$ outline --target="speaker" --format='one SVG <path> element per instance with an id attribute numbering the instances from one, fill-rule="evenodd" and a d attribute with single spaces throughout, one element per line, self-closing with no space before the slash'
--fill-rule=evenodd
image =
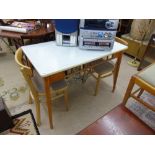
<path id="1" fill-rule="evenodd" d="M 12 118 L 10 113 L 5 103 L 4 102 L 3 98 L 0 97 L 0 132 L 2 132 L 9 129 L 10 128 L 12 128 L 14 126 Z"/>

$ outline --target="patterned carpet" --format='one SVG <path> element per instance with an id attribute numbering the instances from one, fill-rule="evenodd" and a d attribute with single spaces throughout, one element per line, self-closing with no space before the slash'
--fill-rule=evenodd
<path id="1" fill-rule="evenodd" d="M 33 114 L 31 110 L 26 110 L 28 111 L 25 111 L 21 113 L 17 114 L 14 116 L 12 116 L 13 120 L 14 127 L 0 134 L 11 135 L 38 135 L 40 134 L 35 121 Z"/>
<path id="2" fill-rule="evenodd" d="M 128 103 L 126 105 L 127 108 L 129 109 L 142 120 L 149 126 L 153 129 L 155 130 L 155 112 L 152 111 L 147 108 L 141 104 L 137 102 L 133 99 L 129 99 Z M 144 92 L 141 97 L 143 100 L 147 102 L 151 105 L 155 106 L 155 96 L 152 95 L 146 92 Z"/>

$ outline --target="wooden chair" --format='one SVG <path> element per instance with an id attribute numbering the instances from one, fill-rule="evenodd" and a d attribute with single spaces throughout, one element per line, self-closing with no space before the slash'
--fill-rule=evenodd
<path id="1" fill-rule="evenodd" d="M 151 64 L 155 62 L 155 51 L 154 53 L 155 47 L 155 34 L 152 34 L 152 35 L 147 46 L 145 51 L 140 61 L 140 63 L 137 70 L 139 71 L 143 69 Z"/>
<path id="2" fill-rule="evenodd" d="M 29 102 L 31 104 L 33 99 L 36 105 L 36 117 L 37 123 L 39 126 L 41 122 L 40 119 L 40 104 L 41 96 L 45 96 L 44 84 L 43 80 L 36 71 L 32 69 L 32 65 L 31 68 L 29 63 L 29 65 L 25 64 L 27 63 L 24 58 L 23 56 L 22 49 L 20 48 L 16 51 L 15 56 L 15 60 L 17 64 L 18 64 L 23 75 L 26 81 L 27 82 L 30 89 Z M 66 108 L 67 111 L 68 109 L 68 101 L 67 86 L 66 82 L 64 80 L 60 80 L 52 83 L 51 88 L 52 94 L 55 93 L 55 96 L 52 97 L 52 99 L 56 99 L 62 96 L 64 96 Z"/>
<path id="3" fill-rule="evenodd" d="M 131 97 L 138 101 L 138 103 L 142 104 L 148 108 L 153 111 L 155 111 L 155 107 L 151 105 L 145 101 L 141 98 L 140 97 L 144 91 L 146 91 L 151 94 L 155 96 L 155 63 L 153 63 L 153 64 L 142 70 L 135 75 L 132 76 L 128 85 L 128 87 L 125 94 L 123 101 L 123 104 L 126 104 L 127 100 Z M 135 85 L 139 86 L 140 87 L 132 92 L 134 85 Z"/>
<path id="4" fill-rule="evenodd" d="M 115 54 L 110 56 L 109 56 L 105 59 L 100 59 L 92 69 L 92 76 L 97 80 L 95 90 L 95 97 L 98 94 L 99 86 L 101 78 L 103 78 L 113 75 L 113 87 L 112 92 L 114 92 L 116 85 L 118 74 L 114 74 L 117 73 L 117 69 L 119 69 L 115 66 L 118 65 L 120 62 L 120 58 Z M 116 36 L 115 41 L 125 45 L 128 45 L 128 43 L 122 39 L 121 39 L 117 37 Z M 116 62 L 114 63 L 110 60 L 114 60 L 112 59 L 116 59 Z"/>

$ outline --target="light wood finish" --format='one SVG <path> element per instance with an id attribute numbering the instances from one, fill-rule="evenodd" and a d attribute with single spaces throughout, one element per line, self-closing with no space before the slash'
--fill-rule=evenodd
<path id="1" fill-rule="evenodd" d="M 32 101 L 31 92 L 29 92 L 29 104 L 32 104 Z"/>
<path id="2" fill-rule="evenodd" d="M 148 41 L 144 41 L 142 45 L 141 41 L 135 40 L 131 38 L 129 34 L 125 34 L 120 37 L 128 43 L 128 48 L 129 49 L 125 50 L 125 53 L 131 56 L 135 57 L 139 59 L 141 59 L 144 54 L 147 47 Z M 137 51 L 140 50 L 139 52 Z"/>
<path id="3" fill-rule="evenodd" d="M 52 92 L 49 86 L 51 82 L 59 81 L 59 80 L 64 78 L 64 73 L 57 74 L 50 77 L 44 78 L 45 88 L 45 92 L 39 92 L 34 85 L 33 81 L 32 80 L 33 75 L 32 64 L 31 66 L 29 61 L 26 65 L 25 63 L 26 62 L 24 58 L 23 60 L 23 56 L 22 49 L 20 48 L 16 51 L 15 56 L 15 60 L 20 67 L 20 69 L 24 77 L 28 84 L 30 89 L 29 98 L 29 104 L 33 103 L 32 102 L 33 99 L 36 105 L 36 113 L 37 125 L 40 125 L 41 121 L 40 116 L 40 97 L 46 94 L 49 97 L 45 98 L 49 100 L 46 101 L 47 105 L 49 119 L 50 127 L 53 128 L 52 117 L 52 109 L 51 102 L 53 102 L 49 99 L 51 99 L 51 92 Z M 66 108 L 67 111 L 68 109 L 68 100 L 67 91 L 67 87 L 65 87 L 55 91 L 56 94 L 59 94 L 52 98 L 53 99 L 57 99 L 59 97 L 64 96 Z M 27 65 L 28 63 L 30 66 Z"/>
<path id="4" fill-rule="evenodd" d="M 101 62 L 98 63 L 97 61 L 98 65 L 99 65 L 102 67 L 104 72 L 98 73 L 95 68 L 97 65 L 96 65 L 91 68 L 92 72 L 92 76 L 97 80 L 95 90 L 95 95 L 94 93 L 95 97 L 98 93 L 100 80 L 101 78 L 105 78 L 105 77 L 113 75 L 113 86 L 112 91 L 113 93 L 116 87 L 116 84 L 118 76 L 120 66 L 122 57 L 122 51 L 121 50 L 120 52 L 113 54 L 110 56 L 106 57 L 106 59 L 102 59 Z M 109 70 L 106 72 L 105 72 L 103 67 L 105 67 L 103 66 L 107 64 L 112 62 L 109 62 L 114 59 L 116 59 L 115 65 L 114 63 L 113 66 L 109 72 Z M 120 38 L 117 37 L 116 36 L 115 41 L 127 46 L 128 44 L 127 42 Z"/>
<path id="5" fill-rule="evenodd" d="M 153 63 L 155 62 L 155 51 L 154 53 L 155 47 L 155 34 L 152 34 L 151 38 L 150 39 L 146 49 L 143 55 L 139 65 L 138 67 L 138 71 L 141 70 L 147 66 L 148 66 Z"/>
<path id="6" fill-rule="evenodd" d="M 23 64 L 23 56 L 22 51 L 23 50 L 19 49 L 16 51 L 15 60 L 20 67 L 20 69 L 23 75 L 29 86 L 31 91 L 30 90 L 30 94 L 29 101 L 30 104 L 31 100 L 31 96 L 34 99 L 36 106 L 36 111 L 37 125 L 40 125 L 40 111 L 39 96 L 39 92 L 37 92 L 37 90 L 35 88 L 31 79 L 33 75 L 33 73 L 30 67 L 27 66 Z"/>
<path id="7" fill-rule="evenodd" d="M 66 107 L 67 112 L 69 110 L 68 101 L 68 92 L 66 91 L 65 90 L 64 95 Z"/>
<path id="8" fill-rule="evenodd" d="M 155 87 L 150 84 L 146 81 L 145 81 L 140 77 L 137 75 L 140 74 L 142 72 L 143 72 L 151 66 L 151 65 L 149 66 L 146 68 L 142 70 L 136 74 L 132 76 L 129 82 L 128 87 L 124 96 L 123 101 L 124 106 L 130 97 L 131 97 L 138 101 L 138 103 L 142 104 L 153 111 L 155 111 L 155 107 L 146 102 L 141 98 L 140 97 L 144 91 L 146 91 L 151 94 L 155 96 Z M 132 92 L 134 85 L 138 85 L 140 89 L 133 91 Z M 135 94 L 139 91 L 138 95 Z M 153 64 L 152 65 L 155 65 L 155 63 Z"/>
<path id="9" fill-rule="evenodd" d="M 48 110 L 48 114 L 49 120 L 50 128 L 53 129 L 53 125 L 52 112 L 52 103 L 50 99 L 51 99 L 50 87 L 48 86 L 50 85 L 49 81 L 49 77 L 45 77 L 47 78 L 44 78 L 45 88 L 46 99 L 46 103 Z"/>
<path id="10" fill-rule="evenodd" d="M 128 47 L 124 45 L 116 42 L 115 41 L 113 49 L 109 52 L 110 51 L 105 51 L 103 52 L 95 50 L 82 50 L 77 47 L 68 47 L 70 48 L 63 46 L 56 46 L 56 42 L 50 41 L 51 42 L 47 42 L 28 46 L 22 46 L 22 49 L 27 58 L 32 64 L 35 67 L 39 74 L 44 80 L 46 99 L 47 107 L 49 107 L 48 113 L 49 117 L 50 126 L 51 128 L 53 127 L 52 118 L 52 108 L 50 91 L 49 87 L 53 82 L 53 75 L 57 74 L 58 75 L 54 78 L 64 79 L 65 75 L 64 74 L 65 71 L 91 62 L 105 57 L 112 54 L 121 52 L 127 48 Z"/>

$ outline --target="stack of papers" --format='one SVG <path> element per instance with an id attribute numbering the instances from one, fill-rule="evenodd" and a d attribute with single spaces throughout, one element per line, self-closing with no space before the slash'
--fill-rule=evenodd
<path id="1" fill-rule="evenodd" d="M 35 29 L 35 23 L 31 23 L 19 22 L 14 22 L 9 26 L 0 26 L 0 28 L 1 30 L 10 31 L 24 33 L 26 33 Z"/>
<path id="2" fill-rule="evenodd" d="M 12 23 L 11 26 L 19 28 L 24 28 L 28 30 L 26 31 L 30 31 L 35 29 L 35 23 L 31 23 L 21 22 L 16 22 L 16 21 Z"/>

